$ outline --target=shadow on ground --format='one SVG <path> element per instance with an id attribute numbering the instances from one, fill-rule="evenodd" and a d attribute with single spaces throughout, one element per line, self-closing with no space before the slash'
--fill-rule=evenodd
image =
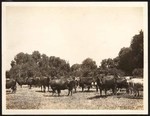
<path id="1" fill-rule="evenodd" d="M 6 92 L 6 94 L 15 94 L 15 92 Z"/>
<path id="2" fill-rule="evenodd" d="M 106 98 L 109 96 L 107 95 L 108 96 L 104 95 L 97 95 L 92 97 L 86 98 L 92 100 L 93 99 Z"/>
<path id="3" fill-rule="evenodd" d="M 86 98 L 89 99 L 93 99 L 106 98 L 110 96 L 114 97 L 115 98 L 121 98 L 134 99 L 143 99 L 143 96 L 142 95 L 138 96 L 131 95 L 123 93 L 117 93 L 117 95 L 110 94 L 104 95 L 97 95 L 92 97 Z"/>
<path id="4" fill-rule="evenodd" d="M 6 90 L 6 94 L 15 94 L 16 92 L 17 91 L 12 92 L 12 90 Z"/>
<path id="5" fill-rule="evenodd" d="M 90 91 L 86 90 L 82 91 L 83 90 L 79 91 L 76 92 L 79 92 L 84 93 L 85 92 L 89 93 L 90 92 L 96 92 L 96 90 L 88 90 Z"/>
<path id="6" fill-rule="evenodd" d="M 131 95 L 127 94 L 125 94 L 121 96 L 122 98 L 135 99 L 143 99 L 143 96 L 142 95 L 138 96 Z"/>
<path id="7" fill-rule="evenodd" d="M 51 95 L 42 95 L 45 97 L 55 97 L 53 98 L 58 97 L 58 98 L 61 97 L 68 97 L 68 95 L 62 95 L 58 96 L 58 94 L 54 95 L 50 94 Z M 71 96 L 70 94 L 69 96 Z"/>
<path id="8" fill-rule="evenodd" d="M 46 92 L 39 90 L 34 91 L 37 92 L 44 93 L 49 92 L 53 92 L 51 91 L 44 91 Z"/>

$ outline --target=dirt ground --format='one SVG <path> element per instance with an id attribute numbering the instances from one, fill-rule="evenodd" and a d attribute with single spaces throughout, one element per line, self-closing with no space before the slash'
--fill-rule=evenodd
<path id="1" fill-rule="evenodd" d="M 17 89 L 16 93 L 11 93 L 10 90 L 7 90 L 6 93 L 6 109 L 84 109 L 93 110 L 91 109 L 99 110 L 97 109 L 104 110 L 102 109 L 109 110 L 107 109 L 114 110 L 112 109 L 119 110 L 117 109 L 124 110 L 143 110 L 143 98 L 141 94 L 141 96 L 136 98 L 131 95 L 126 94 L 124 91 L 120 93 L 117 94 L 119 95 L 111 95 L 111 91 L 108 91 L 108 96 L 100 96 L 98 91 L 97 93 L 96 90 L 97 89 L 92 88 L 88 93 L 86 89 L 85 88 L 85 92 L 81 92 L 81 88 L 79 88 L 77 89 L 77 93 L 73 93 L 73 95 L 71 96 L 67 96 L 68 91 L 66 90 L 62 90 L 59 98 L 57 95 L 52 96 L 52 93 L 50 88 L 50 92 L 41 92 L 41 88 L 35 87 L 31 88 L 33 89 L 29 89 L 27 88 L 29 87 L 24 85 L 22 88 L 18 86 Z"/>

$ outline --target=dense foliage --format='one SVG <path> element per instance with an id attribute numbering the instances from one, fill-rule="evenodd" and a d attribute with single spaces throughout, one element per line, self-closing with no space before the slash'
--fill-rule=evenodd
<path id="1" fill-rule="evenodd" d="M 119 73 L 121 75 L 133 75 L 133 74 L 137 76 L 139 76 L 143 75 L 143 31 L 141 30 L 138 35 L 133 36 L 133 38 L 129 47 L 125 47 L 121 48 L 117 57 L 113 59 L 110 58 L 102 60 L 100 68 L 108 71 L 106 72 L 115 73 Z M 140 71 L 138 74 L 137 72 L 140 70 Z M 138 69 L 138 71 L 136 70 L 134 69 Z M 112 71 L 113 70 L 115 71 Z"/>
<path id="2" fill-rule="evenodd" d="M 89 76 L 95 76 L 102 73 L 107 74 L 116 74 L 121 75 L 119 76 L 126 75 L 143 76 L 143 31 L 141 30 L 139 34 L 134 36 L 129 47 L 123 47 L 119 52 L 117 57 L 113 59 L 109 58 L 107 59 L 103 59 L 100 66 L 98 68 L 96 64 L 96 63 L 93 59 L 89 58 L 84 59 L 82 63 L 83 64 L 73 64 L 71 67 L 70 64 L 65 60 L 58 57 L 52 56 L 50 56 L 50 57 L 45 54 L 40 54 L 40 52 L 39 51 L 35 51 L 31 54 L 29 54 L 21 52 L 17 54 L 11 62 L 10 65 L 11 65 L 11 69 L 6 71 L 6 77 L 9 78 L 13 78 L 22 77 L 22 78 L 39 76 L 43 75 L 44 76 L 52 76 L 50 77 L 58 76 L 56 77 L 62 76 L 66 76 L 66 77 L 70 75 L 77 76 L 77 77 L 82 76 L 88 77 Z"/>

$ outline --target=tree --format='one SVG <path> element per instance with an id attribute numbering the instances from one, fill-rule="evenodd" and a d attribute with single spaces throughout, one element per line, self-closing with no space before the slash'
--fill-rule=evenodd
<path id="1" fill-rule="evenodd" d="M 28 59 L 27 55 L 28 57 L 28 54 L 23 54 L 25 53 L 21 52 L 17 54 L 14 59 L 17 65 L 19 65 L 23 63 L 26 63 Z"/>
<path id="2" fill-rule="evenodd" d="M 127 47 L 126 48 L 124 47 L 120 50 L 119 55 L 119 59 L 120 59 L 119 63 L 119 67 L 120 69 L 125 71 L 127 75 L 131 75 L 132 71 L 134 67 L 134 64 L 132 54 L 132 49 Z"/>
<path id="3" fill-rule="evenodd" d="M 107 70 L 107 74 L 113 75 L 124 76 L 125 74 L 125 72 L 119 69 L 115 68 L 111 68 Z"/>
<path id="4" fill-rule="evenodd" d="M 132 39 L 130 47 L 126 47 L 126 48 L 124 47 L 121 49 L 118 56 L 119 56 L 119 68 L 126 72 L 127 75 L 132 75 L 132 71 L 136 68 L 143 68 L 143 32 L 141 29 L 140 33 L 132 37 L 134 38 Z"/>
<path id="5" fill-rule="evenodd" d="M 104 69 L 114 68 L 115 67 L 115 63 L 113 59 L 109 58 L 107 59 L 102 60 L 101 64 L 101 68 Z"/>
<path id="6" fill-rule="evenodd" d="M 39 65 L 40 71 L 43 76 L 48 76 L 49 70 L 49 58 L 50 57 L 46 56 L 46 54 L 42 54 L 41 57 L 40 62 L 39 60 Z"/>
<path id="7" fill-rule="evenodd" d="M 82 73 L 81 64 L 73 64 L 70 69 L 72 75 L 77 77 L 82 76 Z"/>
<path id="8" fill-rule="evenodd" d="M 96 71 L 97 67 L 95 60 L 94 62 L 91 58 L 87 58 L 82 62 L 81 66 L 82 70 L 82 76 L 86 76 L 84 77 L 89 76 L 91 76 L 95 73 L 93 73 L 95 69 Z"/>
<path id="9" fill-rule="evenodd" d="M 119 69 L 117 68 L 119 68 L 119 63 L 120 59 L 118 55 L 117 57 L 114 58 L 113 61 L 114 64 L 113 64 L 115 68 Z"/>
<path id="10" fill-rule="evenodd" d="M 102 60 L 101 64 L 98 70 L 98 74 L 102 74 L 109 75 L 107 74 L 112 75 L 116 75 L 123 76 L 124 74 L 124 72 L 122 70 L 118 69 L 119 61 L 120 60 L 119 57 L 117 57 L 113 59 L 110 58 Z"/>
<path id="11" fill-rule="evenodd" d="M 37 64 L 39 62 L 41 58 L 41 53 L 40 55 L 39 51 L 35 51 L 32 53 L 32 57 Z"/>
<path id="12" fill-rule="evenodd" d="M 72 72 L 75 71 L 80 70 L 81 69 L 81 65 L 79 64 L 74 64 L 71 66 L 71 70 Z"/>
<path id="13" fill-rule="evenodd" d="M 21 75 L 20 68 L 20 66 L 19 65 L 15 65 L 15 66 L 11 68 L 9 72 L 10 76 L 10 78 L 14 78 L 15 79 Z"/>
<path id="14" fill-rule="evenodd" d="M 6 76 L 6 78 L 10 78 L 9 70 L 7 70 L 5 74 Z"/>
<path id="15" fill-rule="evenodd" d="M 92 70 L 97 68 L 96 62 L 94 61 L 92 61 L 94 60 L 90 58 L 86 58 L 82 63 L 81 66 L 82 68 L 91 69 Z"/>
<path id="16" fill-rule="evenodd" d="M 143 77 L 143 68 L 138 68 L 134 69 L 132 73 L 134 75 L 132 76 Z"/>
<path id="17" fill-rule="evenodd" d="M 12 69 L 14 67 L 16 63 L 14 62 L 16 61 L 12 60 L 10 66 L 11 64 Z"/>
<path id="18" fill-rule="evenodd" d="M 132 41 L 131 42 L 130 48 L 132 48 L 132 53 L 135 60 L 136 58 L 135 63 L 136 66 L 134 67 L 139 68 L 143 68 L 143 31 L 142 30 L 139 32 L 140 33 L 134 36 L 133 37 Z"/>
<path id="19" fill-rule="evenodd" d="M 70 64 L 63 59 L 59 58 L 60 57 L 50 56 L 49 59 L 49 65 L 50 69 L 51 69 L 53 70 L 49 71 L 49 74 L 52 76 L 65 76 L 69 74 L 70 74 Z"/>

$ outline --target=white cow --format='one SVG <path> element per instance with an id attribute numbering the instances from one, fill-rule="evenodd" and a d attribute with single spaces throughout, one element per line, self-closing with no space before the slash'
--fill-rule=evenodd
<path id="1" fill-rule="evenodd" d="M 129 89 L 131 90 L 131 94 L 133 90 L 135 96 L 137 96 L 138 95 L 139 97 L 139 91 L 143 91 L 143 78 L 133 78 L 129 80 L 128 79 Z"/>

